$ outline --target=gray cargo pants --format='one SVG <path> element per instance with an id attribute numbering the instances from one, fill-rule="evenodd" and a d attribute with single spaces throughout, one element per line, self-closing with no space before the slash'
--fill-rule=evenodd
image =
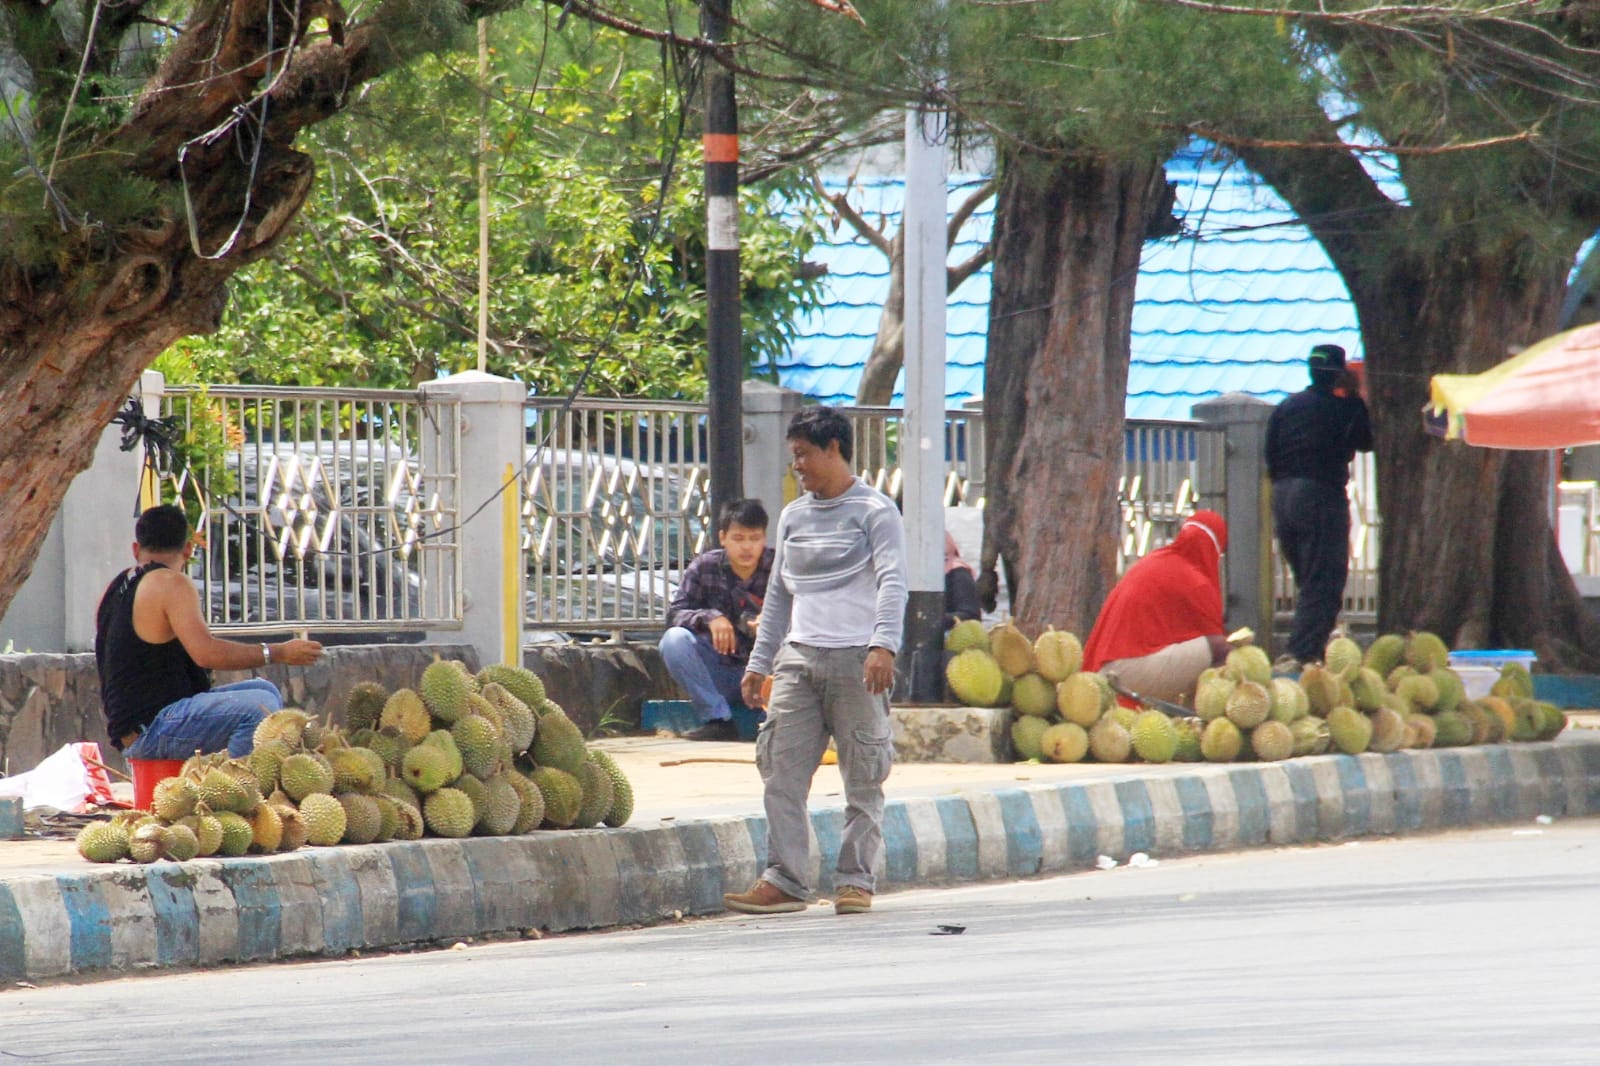
<path id="1" fill-rule="evenodd" d="M 830 735 L 834 737 L 845 790 L 846 811 L 834 881 L 835 889 L 849 884 L 875 892 L 875 867 L 882 855 L 883 784 L 893 763 L 888 694 L 869 695 L 862 677 L 867 647 L 823 648 L 786 643 L 774 661 L 772 691 L 765 722 L 757 738 L 756 763 L 764 783 L 764 799 L 768 828 L 768 864 L 761 877 L 789 895 L 804 899 L 811 897 L 808 795 Z"/>

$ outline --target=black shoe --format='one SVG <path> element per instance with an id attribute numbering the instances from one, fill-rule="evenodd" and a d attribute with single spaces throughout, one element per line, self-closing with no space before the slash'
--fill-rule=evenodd
<path id="1" fill-rule="evenodd" d="M 697 728 L 682 735 L 683 739 L 694 741 L 737 741 L 739 737 L 737 726 L 732 719 L 712 719 Z"/>

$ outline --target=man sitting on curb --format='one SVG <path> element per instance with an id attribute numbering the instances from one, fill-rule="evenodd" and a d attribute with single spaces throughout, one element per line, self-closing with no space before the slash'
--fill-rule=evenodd
<path id="1" fill-rule="evenodd" d="M 183 571 L 193 550 L 187 518 L 177 506 L 161 505 L 145 510 L 137 519 L 133 552 L 137 565 L 111 581 L 98 606 L 95 652 L 110 743 L 130 759 L 157 760 L 183 759 L 195 753 L 225 750 L 237 758 L 252 751 L 254 730 L 263 717 L 284 705 L 276 685 L 264 678 L 211 687 L 210 669 L 239 670 L 272 664 L 309 665 L 321 657 L 321 644 L 297 638 L 275 645 L 229 641 L 213 636 L 202 614 L 197 589 Z"/>
<path id="2" fill-rule="evenodd" d="M 721 547 L 701 554 L 687 568 L 669 610 L 669 627 L 660 641 L 660 653 L 670 674 L 688 694 L 701 725 L 684 735 L 694 741 L 736 741 L 739 733 L 732 717 L 731 704 L 740 700 L 740 684 L 751 652 L 771 571 L 774 551 L 767 547 L 768 514 L 759 500 L 745 499 L 728 502 L 718 519 L 718 540 Z"/>

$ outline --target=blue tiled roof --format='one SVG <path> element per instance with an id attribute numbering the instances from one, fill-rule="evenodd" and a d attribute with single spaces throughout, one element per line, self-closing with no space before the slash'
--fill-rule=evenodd
<path id="1" fill-rule="evenodd" d="M 1237 163 L 1223 162 L 1198 147 L 1179 153 L 1168 164 L 1168 180 L 1177 184 L 1175 213 L 1185 222 L 1181 236 L 1146 243 L 1136 290 L 1126 413 L 1131 418 L 1188 419 L 1194 403 L 1238 390 L 1274 403 L 1305 384 L 1304 357 L 1314 343 L 1339 342 L 1356 358 L 1361 350 L 1356 314 L 1344 284 L 1317 241 L 1276 194 Z M 783 384 L 824 402 L 851 403 L 874 337 L 888 285 L 888 259 L 843 224 L 809 257 L 828 266 L 823 306 L 799 319 L 796 339 L 778 369 Z M 985 267 L 952 294 L 947 309 L 946 397 L 952 407 L 982 394 L 991 272 Z M 887 233 L 896 229 L 904 186 L 898 178 L 857 182 L 850 190 L 851 203 L 872 223 L 887 217 Z M 988 238 L 993 224 L 993 199 L 972 215 L 951 252 L 950 263 L 961 263 Z M 976 179 L 952 176 L 949 206 L 954 211 Z"/>

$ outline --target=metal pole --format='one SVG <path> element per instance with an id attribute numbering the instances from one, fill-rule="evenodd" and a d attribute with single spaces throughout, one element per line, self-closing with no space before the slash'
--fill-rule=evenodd
<path id="1" fill-rule="evenodd" d="M 703 137 L 707 209 L 708 399 L 710 487 L 713 514 L 719 514 L 724 504 L 743 495 L 741 379 L 743 375 L 739 273 L 738 180 L 738 128 L 733 75 L 719 64 L 710 61 L 706 87 L 706 125 Z M 712 44 L 725 41 L 731 13 L 731 0 L 702 0 L 702 34 Z"/>
<path id="2" fill-rule="evenodd" d="M 478 257 L 478 316 L 476 345 L 477 369 L 481 374 L 486 372 L 487 335 L 489 312 L 488 302 L 489 280 L 489 238 L 490 234 L 488 158 L 489 144 L 488 119 L 489 65 L 488 32 L 488 18 L 480 18 L 477 25 L 478 43 L 478 58 L 477 71 L 479 92 L 478 197 L 479 232 Z"/>

